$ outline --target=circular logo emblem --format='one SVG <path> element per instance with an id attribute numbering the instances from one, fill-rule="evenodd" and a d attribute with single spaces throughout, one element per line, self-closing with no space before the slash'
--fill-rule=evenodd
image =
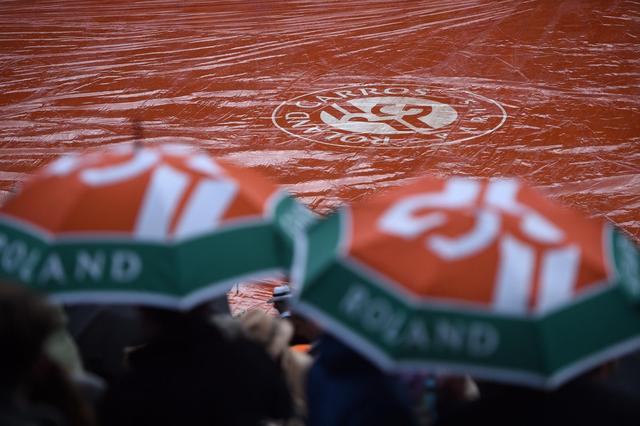
<path id="1" fill-rule="evenodd" d="M 314 92 L 296 97 L 282 103 L 273 111 L 272 120 L 277 127 L 290 135 L 322 144 L 363 148 L 381 148 L 385 149 L 418 148 L 430 143 L 454 143 L 481 137 L 498 129 L 507 118 L 506 111 L 498 102 L 471 92 L 437 87 L 406 85 L 384 85 L 351 86 Z"/>

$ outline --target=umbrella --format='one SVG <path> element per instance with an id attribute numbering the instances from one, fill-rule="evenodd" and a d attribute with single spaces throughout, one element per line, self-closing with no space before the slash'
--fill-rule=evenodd
<path id="1" fill-rule="evenodd" d="M 472 374 L 481 378 L 550 389 L 607 360 L 640 347 L 640 276 L 638 247 L 603 220 L 588 219 L 542 196 L 535 190 L 514 179 L 473 179 L 457 177 L 442 179 L 427 177 L 352 206 L 347 206 L 310 227 L 306 252 L 300 252 L 294 264 L 293 283 L 296 289 L 297 308 L 385 369 Z"/>
<path id="2" fill-rule="evenodd" d="M 41 170 L 12 198 L 0 209 L 0 278 L 25 284 L 61 302 L 133 303 L 168 308 L 187 309 L 225 292 L 236 282 L 278 274 L 289 270 L 296 232 L 314 218 L 311 212 L 257 173 L 214 159 L 193 147 L 182 145 L 169 145 L 154 147 L 137 147 L 127 144 L 83 154 L 61 157 Z"/>

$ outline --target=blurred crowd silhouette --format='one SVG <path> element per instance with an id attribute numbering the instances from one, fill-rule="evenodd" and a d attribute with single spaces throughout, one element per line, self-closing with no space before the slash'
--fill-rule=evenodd
<path id="1" fill-rule="evenodd" d="M 1 391 L 0 396 L 0 425 L 267 425 L 464 425 L 468 424 L 577 425 L 633 425 L 640 420 L 637 353 L 599 367 L 551 391 L 474 380 L 467 376 L 446 376 L 422 373 L 388 374 L 337 338 L 322 332 L 308 320 L 291 313 L 287 303 L 276 304 L 280 316 L 269 315 L 265 310 L 253 310 L 232 318 L 223 297 L 185 312 L 144 307 L 72 305 L 59 309 L 23 287 L 3 282 L 0 286 Z M 288 288 L 278 286 L 270 303 L 288 301 Z"/>

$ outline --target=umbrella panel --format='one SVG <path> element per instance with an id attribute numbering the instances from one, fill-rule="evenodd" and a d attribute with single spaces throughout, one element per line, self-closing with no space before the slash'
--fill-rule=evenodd
<path id="1" fill-rule="evenodd" d="M 61 301 L 74 302 L 80 301 L 138 303 L 148 302 L 155 305 L 189 307 L 206 297 L 223 293 L 235 282 L 245 277 L 259 277 L 281 273 L 284 263 L 281 255 L 285 244 L 275 227 L 263 221 L 256 222 L 168 245 L 154 242 L 135 242 L 122 237 L 108 237 L 90 234 L 80 237 L 51 240 L 8 224 L 5 220 L 0 226 L 0 242 L 4 242 L 0 259 L 0 269 L 6 279 L 24 283 Z"/>
<path id="2" fill-rule="evenodd" d="M 629 271 L 637 270 L 638 253 L 623 236 L 607 227 L 608 247 L 616 247 L 610 262 L 620 273 L 581 292 L 568 303 L 550 310 L 513 314 L 495 311 L 485 304 L 418 296 L 401 284 L 353 258 L 346 251 L 349 239 L 344 232 L 348 214 L 344 210 L 313 227 L 309 233 L 309 250 L 299 295 L 298 309 L 317 320 L 355 348 L 387 369 L 440 371 L 472 374 L 478 377 L 543 387 L 554 387 L 579 373 L 640 346 L 640 312 L 630 301 L 631 291 L 625 280 L 635 283 Z"/>

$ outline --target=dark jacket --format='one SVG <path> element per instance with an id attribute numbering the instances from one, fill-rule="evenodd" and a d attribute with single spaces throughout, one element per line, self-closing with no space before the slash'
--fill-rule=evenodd
<path id="1" fill-rule="evenodd" d="M 280 371 L 263 350 L 252 342 L 239 338 L 231 340 L 223 336 L 215 327 L 200 320 L 190 320 L 151 341 L 132 355 L 130 361 L 133 370 L 108 392 L 102 412 L 104 424 L 116 426 L 205 425 L 256 425 L 265 418 L 288 418 L 292 411 L 290 397 Z"/>
<path id="2" fill-rule="evenodd" d="M 85 369 L 100 376 L 110 384 L 117 380 L 125 372 L 123 355 L 125 347 L 140 345 L 143 341 L 141 326 L 141 321 L 135 308 L 127 306 L 118 306 L 86 305 L 78 305 L 68 306 L 64 309 L 68 319 L 67 327 L 78 347 Z"/>
<path id="3" fill-rule="evenodd" d="M 616 388 L 589 378 L 582 378 L 551 392 L 506 385 L 481 385 L 481 399 L 458 407 L 440 418 L 436 426 L 451 426 L 475 424 L 485 424 L 495 426 L 505 425 L 536 426 L 586 426 L 593 425 L 603 426 L 608 425 L 623 426 L 640 424 L 640 400 Z"/>
<path id="4" fill-rule="evenodd" d="M 414 424 L 409 398 L 399 381 L 385 374 L 369 362 L 333 338 L 325 335 L 317 345 L 317 359 L 310 371 L 308 378 L 308 426 L 381 426 L 385 425 L 402 426 Z"/>
<path id="5" fill-rule="evenodd" d="M 40 404 L 34 404 L 28 401 L 21 401 L 6 390 L 0 388 L 0 425 L 5 426 L 69 426 L 62 414 L 52 407 Z"/>

